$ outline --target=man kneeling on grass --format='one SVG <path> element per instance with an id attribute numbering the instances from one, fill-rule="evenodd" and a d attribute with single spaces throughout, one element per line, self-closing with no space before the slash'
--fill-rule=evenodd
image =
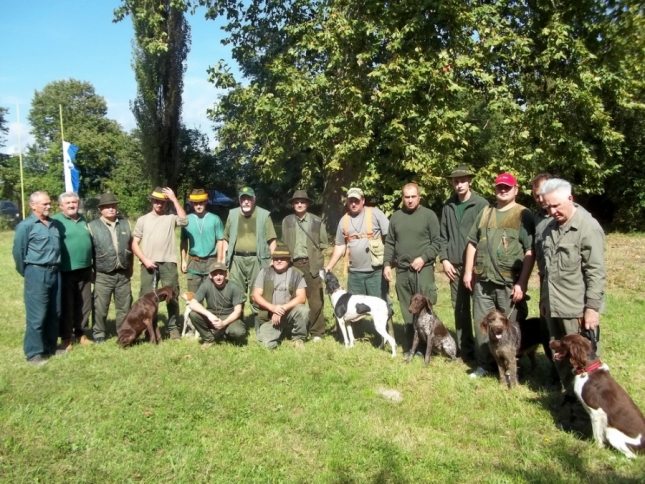
<path id="1" fill-rule="evenodd" d="M 260 341 L 268 348 L 272 349 L 277 347 L 281 338 L 290 333 L 295 347 L 302 347 L 307 334 L 307 329 L 309 318 L 309 308 L 304 304 L 306 300 L 306 284 L 303 273 L 290 266 L 291 260 L 289 249 L 285 246 L 278 246 L 272 254 L 272 266 L 264 268 L 260 271 L 255 281 L 252 296 L 253 300 L 260 308 L 258 314 L 260 325 Z"/>
<path id="2" fill-rule="evenodd" d="M 246 337 L 246 329 L 242 319 L 243 306 L 246 299 L 246 295 L 240 286 L 234 282 L 227 280 L 227 266 L 220 262 L 215 262 L 211 265 L 208 278 L 200 286 L 189 304 L 191 311 L 188 315 L 203 341 L 203 347 L 207 348 L 224 339 L 240 344 L 244 344 Z M 208 309 L 202 304 L 205 299 Z"/>

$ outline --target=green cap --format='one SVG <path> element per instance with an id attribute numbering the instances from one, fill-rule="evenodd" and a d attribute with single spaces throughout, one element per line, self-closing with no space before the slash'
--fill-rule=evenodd
<path id="1" fill-rule="evenodd" d="M 211 273 L 215 271 L 223 271 L 227 272 L 228 271 L 227 267 L 224 263 L 220 262 L 215 262 L 211 264 L 210 268 L 209 273 Z"/>
<path id="2" fill-rule="evenodd" d="M 461 165 L 457 165 L 447 177 L 448 178 L 474 177 L 475 173 L 472 172 L 468 166 L 464 164 L 459 164 Z"/>
<path id="3" fill-rule="evenodd" d="M 238 198 L 242 196 L 247 196 L 254 197 L 255 195 L 255 193 L 253 189 L 249 187 L 245 187 L 241 189 L 240 189 L 238 193 Z"/>
<path id="4" fill-rule="evenodd" d="M 272 254 L 272 258 L 291 258 L 291 255 L 289 249 L 286 245 L 281 245 L 276 247 L 276 248 Z"/>

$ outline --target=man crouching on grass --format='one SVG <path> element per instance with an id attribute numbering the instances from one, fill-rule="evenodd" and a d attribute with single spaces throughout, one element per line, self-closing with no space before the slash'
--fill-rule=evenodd
<path id="1" fill-rule="evenodd" d="M 190 309 L 189 318 L 202 338 L 204 349 L 224 338 L 237 344 L 245 344 L 246 328 L 242 320 L 243 305 L 246 300 L 245 292 L 235 282 L 227 280 L 227 268 L 225 264 L 220 262 L 215 262 L 211 265 L 208 278 L 202 282 L 189 305 Z M 206 299 L 207 310 L 202 304 Z"/>
<path id="2" fill-rule="evenodd" d="M 304 304 L 306 300 L 306 284 L 303 273 L 290 266 L 291 260 L 291 255 L 287 246 L 278 246 L 272 254 L 272 266 L 264 268 L 260 271 L 255 281 L 252 295 L 253 301 L 259 306 L 260 340 L 269 350 L 277 347 L 281 338 L 290 331 L 295 347 L 302 347 L 307 334 L 307 329 L 309 318 L 309 308 Z"/>

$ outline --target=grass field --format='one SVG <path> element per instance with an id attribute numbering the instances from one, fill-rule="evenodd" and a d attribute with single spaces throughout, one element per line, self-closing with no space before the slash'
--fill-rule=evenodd
<path id="1" fill-rule="evenodd" d="M 435 356 L 427 369 L 418 358 L 409 366 L 377 349 L 370 322 L 364 325 L 366 339 L 347 351 L 330 336 L 319 344 L 308 343 L 301 352 L 286 343 L 271 353 L 252 341 L 244 348 L 222 345 L 203 351 L 195 340 L 167 341 L 157 347 L 145 343 L 123 351 L 112 338 L 101 346 L 77 347 L 68 355 L 54 358 L 43 368 L 28 367 L 21 350 L 24 328 L 23 285 L 10 256 L 13 232 L 1 232 L 0 237 L 0 308 L 0 481 L 9 483 L 204 482 L 367 483 L 459 482 L 506 483 L 632 483 L 645 482 L 645 456 L 631 462 L 612 450 L 596 448 L 592 442 L 557 430 L 549 406 L 560 400 L 556 391 L 545 388 L 549 365 L 542 354 L 539 368 L 529 381 L 512 391 L 502 389 L 495 378 L 469 379 L 467 367 Z M 608 309 L 602 319 L 604 360 L 640 407 L 645 409 L 645 325 L 645 236 L 609 235 L 607 242 L 608 264 Z M 437 311 L 450 330 L 454 328 L 446 278 L 438 274 L 440 293 Z M 382 397 L 382 390 L 397 390 L 403 399 L 399 402 Z M 331 312 L 326 308 L 328 328 L 332 327 Z M 531 311 L 534 316 L 537 297 L 533 296 Z M 537 288 L 533 279 L 530 293 L 535 296 Z"/>

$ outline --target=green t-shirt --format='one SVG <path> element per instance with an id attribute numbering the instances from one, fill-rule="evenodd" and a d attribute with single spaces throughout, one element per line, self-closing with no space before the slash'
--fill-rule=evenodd
<path id="1" fill-rule="evenodd" d="M 52 217 L 54 223 L 57 227 L 60 235 L 61 257 L 61 264 L 60 268 L 62 272 L 66 272 L 79 269 L 87 268 L 92 265 L 92 242 L 90 233 L 85 218 L 79 214 L 77 220 L 73 220 L 62 213 L 58 213 Z"/>
<path id="2" fill-rule="evenodd" d="M 464 213 L 465 210 L 468 204 L 468 200 L 455 204 L 457 221 L 460 222 Z"/>
<path id="3" fill-rule="evenodd" d="M 217 288 L 210 279 L 206 279 L 199 287 L 194 297 L 201 304 L 206 301 L 205 307 L 211 312 L 221 319 L 224 319 L 232 313 L 236 305 L 244 304 L 246 300 L 246 296 L 243 290 L 234 282 L 229 280 L 223 288 Z"/>
<path id="4" fill-rule="evenodd" d="M 217 251 L 216 242 L 223 239 L 223 224 L 218 216 L 211 213 L 206 213 L 203 217 L 199 217 L 195 214 L 188 215 L 188 226 L 181 228 L 181 240 L 188 240 L 189 248 L 189 254 L 197 257 L 204 258 L 216 255 Z"/>
<path id="5" fill-rule="evenodd" d="M 247 217 L 240 213 L 239 217 L 237 238 L 234 250 L 237 252 L 257 252 L 256 232 L 257 218 L 257 210 L 254 210 L 251 216 Z M 274 227 L 272 223 L 271 217 L 268 217 L 265 225 L 266 239 L 268 241 L 277 238 Z M 226 224 L 223 237 L 226 241 L 230 240 L 230 216 Z"/>

